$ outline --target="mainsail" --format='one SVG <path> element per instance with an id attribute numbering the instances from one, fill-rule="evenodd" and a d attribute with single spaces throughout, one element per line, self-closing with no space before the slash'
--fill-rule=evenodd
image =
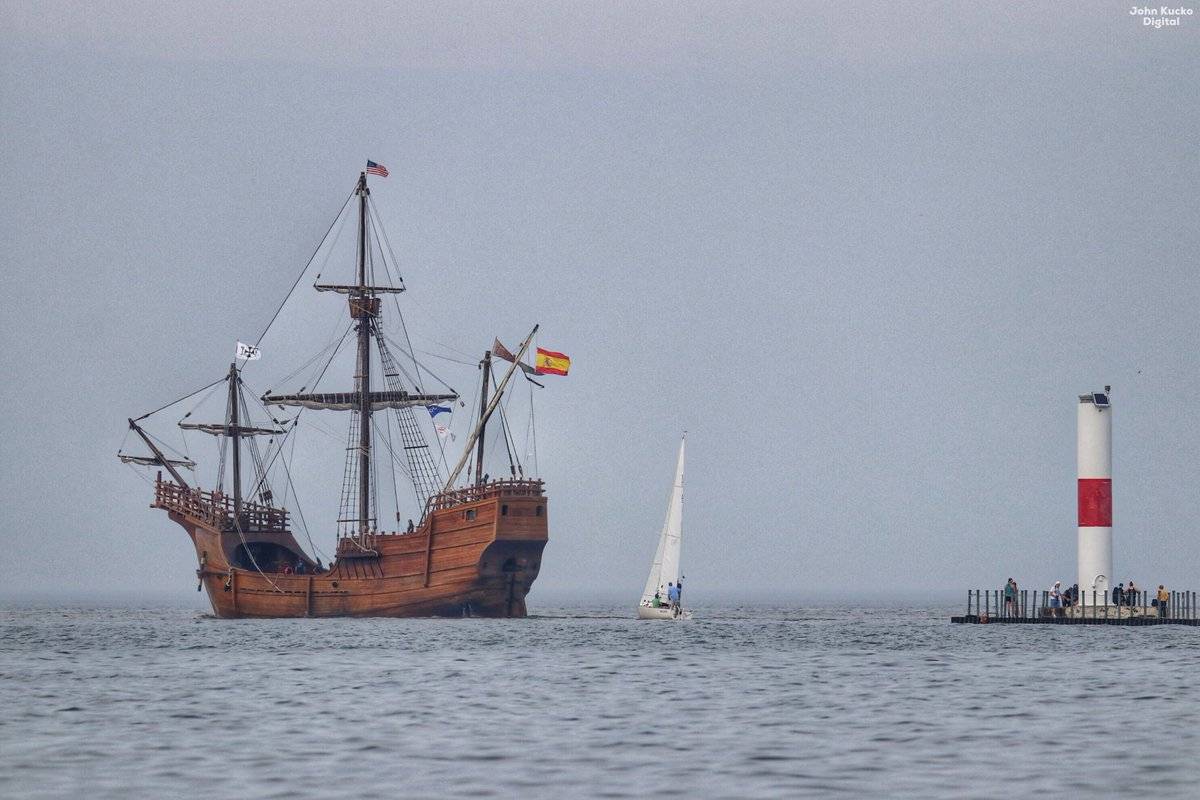
<path id="1" fill-rule="evenodd" d="M 642 604 L 651 603 L 656 592 L 660 592 L 660 598 L 664 604 L 667 599 L 667 583 L 678 583 L 680 576 L 680 564 L 683 500 L 683 484 L 686 436 L 681 440 L 675 477 L 667 514 L 660 536 L 654 560 L 643 592 Z"/>

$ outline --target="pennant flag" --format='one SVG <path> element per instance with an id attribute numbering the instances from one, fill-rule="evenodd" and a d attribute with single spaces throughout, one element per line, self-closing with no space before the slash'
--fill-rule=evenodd
<path id="1" fill-rule="evenodd" d="M 426 407 L 431 416 L 434 417 L 441 413 L 449 413 L 453 410 L 449 407 L 436 405 L 432 405 Z"/>
<path id="2" fill-rule="evenodd" d="M 492 351 L 497 357 L 512 363 L 517 363 L 526 375 L 539 374 L 535 368 L 524 362 L 516 362 L 516 356 L 510 351 L 496 338 L 493 345 Z"/>
<path id="3" fill-rule="evenodd" d="M 540 375 L 549 374 L 567 376 L 570 365 L 570 358 L 562 353 L 543 349 L 539 347 L 536 351 L 536 373 Z"/>
<path id="4" fill-rule="evenodd" d="M 438 436 L 443 439 L 449 437 L 451 441 L 455 441 L 456 439 L 455 435 L 445 426 L 440 424 L 435 424 L 435 430 Z"/>
<path id="5" fill-rule="evenodd" d="M 389 173 L 386 167 L 368 159 L 366 170 L 367 174 L 371 174 L 386 178 Z"/>
<path id="6" fill-rule="evenodd" d="M 493 354 L 502 359 L 511 362 L 515 362 L 516 356 L 503 345 L 497 337 L 494 341 L 492 349 Z"/>
<path id="7" fill-rule="evenodd" d="M 261 358 L 261 354 L 260 349 L 256 346 L 243 343 L 239 341 L 237 343 L 236 356 L 238 359 L 251 360 L 257 360 Z"/>

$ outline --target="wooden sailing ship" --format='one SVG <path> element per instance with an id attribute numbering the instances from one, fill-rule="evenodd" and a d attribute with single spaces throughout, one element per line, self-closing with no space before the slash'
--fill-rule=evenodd
<path id="1" fill-rule="evenodd" d="M 207 491 L 183 475 L 197 466 L 191 458 L 171 453 L 164 440 L 148 432 L 146 421 L 154 412 L 129 421 L 130 430 L 149 448 L 149 454 L 117 454 L 128 463 L 159 468 L 151 507 L 162 510 L 190 536 L 198 561 L 197 575 L 218 617 L 461 616 L 517 617 L 526 615 L 525 598 L 537 576 L 548 537 L 548 507 L 543 481 L 527 477 L 510 456 L 510 475 L 496 481 L 483 474 L 485 433 L 517 368 L 532 372 L 522 360 L 538 327 L 526 337 L 515 355 L 496 346 L 497 354 L 512 362 L 500 381 L 493 376 L 490 351 L 481 362 L 480 412 L 457 463 L 444 478 L 418 416 L 458 399 L 457 392 L 427 393 L 401 383 L 408 373 L 399 366 L 382 328 L 382 296 L 404 291 L 402 286 L 374 285 L 375 253 L 382 256 L 365 172 L 360 175 L 353 194 L 359 210 L 355 282 L 346 284 L 315 284 L 316 290 L 346 295 L 351 320 L 343 337 L 357 346 L 353 391 L 264 394 L 257 402 L 271 424 L 255 425 L 250 419 L 254 395 L 248 396 L 237 359 L 223 379 L 227 384 L 225 420 L 210 425 L 179 421 L 181 429 L 214 435 L 222 443 L 218 487 Z M 268 479 L 300 417 L 307 409 L 349 412 L 350 419 L 336 551 L 328 567 L 301 547 L 293 531 L 293 512 L 277 504 Z M 420 513 L 404 530 L 384 531 L 379 523 L 376 459 L 391 456 L 410 478 Z M 382 441 L 380 418 L 399 433 L 400 445 Z M 270 415 L 270 408 L 296 410 L 294 419 L 280 420 Z M 460 475 L 473 455 L 474 477 L 459 485 Z M 249 486 L 244 473 L 247 453 L 255 469 Z M 383 386 L 377 387 L 372 368 L 381 367 Z M 245 355 L 257 358 L 257 347 L 247 347 Z M 226 452 L 230 474 L 226 492 Z M 265 451 L 255 442 L 267 438 Z"/>

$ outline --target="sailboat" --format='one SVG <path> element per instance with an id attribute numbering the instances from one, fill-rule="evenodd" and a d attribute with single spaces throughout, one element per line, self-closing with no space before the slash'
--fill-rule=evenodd
<path id="1" fill-rule="evenodd" d="M 669 602 L 670 586 L 682 587 L 680 566 L 682 527 L 684 464 L 685 460 L 686 433 L 683 435 L 679 449 L 675 476 L 666 516 L 652 564 L 638 609 L 638 619 L 673 619 L 691 616 L 684 609 L 681 602 Z"/>
<path id="2" fill-rule="evenodd" d="M 523 362 L 538 326 L 525 337 L 515 355 L 496 342 L 493 351 L 511 364 L 498 382 L 492 372 L 491 350 L 480 363 L 479 415 L 453 469 L 449 468 L 436 415 L 462 405 L 455 391 L 426 392 L 420 386 L 432 373 L 420 369 L 405 327 L 399 341 L 383 327 L 383 301 L 405 291 L 390 247 L 371 199 L 366 176 L 378 165 L 368 164 L 334 222 L 346 222 L 355 199 L 358 207 L 355 278 L 343 284 L 313 283 L 315 291 L 347 296 L 349 319 L 341 318 L 334 342 L 312 359 L 309 383 L 295 391 L 256 393 L 246 390 L 245 364 L 262 357 L 257 345 L 238 345 L 238 357 L 223 377 L 157 410 L 128 420 L 129 430 L 148 450 L 142 453 L 117 452 L 124 463 L 158 469 L 151 507 L 162 510 L 190 536 L 198 562 L 196 575 L 218 617 L 458 616 L 525 617 L 526 596 L 538 574 L 548 535 L 548 503 L 542 480 L 529 477 L 514 456 L 501 400 L 519 366 L 525 378 L 537 371 Z M 328 565 L 300 545 L 293 526 L 298 505 L 286 444 L 294 439 L 301 416 L 330 411 L 350 414 L 347 436 L 333 445 L 344 454 L 336 547 Z M 190 422 L 190 410 L 177 424 L 180 431 L 213 435 L 219 442 L 217 481 L 208 489 L 186 473 L 198 467 L 189 450 L 179 453 L 150 431 L 152 417 L 206 390 L 210 394 L 225 382 L 225 419 L 211 423 Z M 398 528 L 402 528 L 397 471 L 411 481 L 416 508 L 405 529 L 388 531 L 379 507 L 389 466 Z M 510 474 L 495 480 L 484 472 L 484 433 L 494 417 L 503 423 Z M 344 343 L 353 354 L 353 389 L 326 388 L 322 379 Z M 318 429 L 330 419 L 322 414 L 311 421 Z M 270 331 L 287 298 L 262 334 Z M 458 483 L 467 466 L 467 482 Z"/>

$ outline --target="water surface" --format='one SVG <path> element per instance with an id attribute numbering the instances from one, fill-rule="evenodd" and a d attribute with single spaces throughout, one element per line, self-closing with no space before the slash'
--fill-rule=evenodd
<path id="1" fill-rule="evenodd" d="M 0 609 L 0 796 L 113 798 L 167 796 L 374 798 L 453 796 L 638 797 L 669 791 L 678 797 L 1022 797 L 1035 793 L 1194 797 L 1200 782 L 1200 629 L 1180 627 L 950 626 L 951 609 L 697 608 L 694 620 L 670 623 L 633 620 L 627 608 L 535 608 L 525 620 L 320 620 L 222 621 L 188 609 Z"/>

